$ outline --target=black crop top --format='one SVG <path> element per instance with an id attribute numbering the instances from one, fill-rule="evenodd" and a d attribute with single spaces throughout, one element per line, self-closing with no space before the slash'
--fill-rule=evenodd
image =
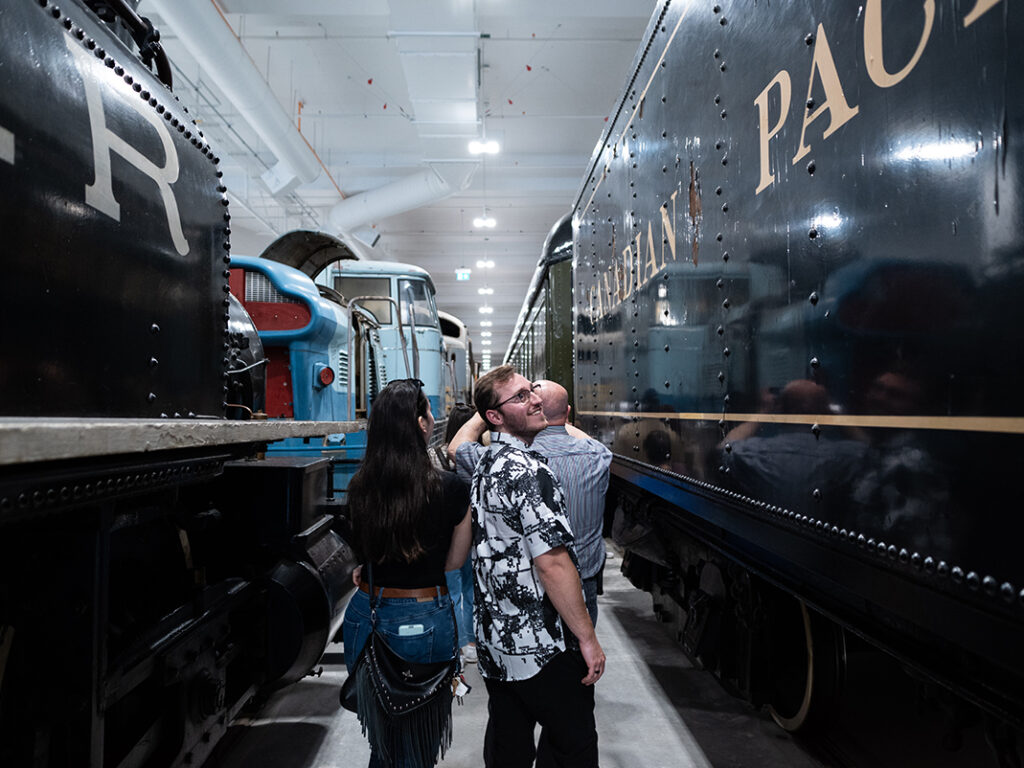
<path id="1" fill-rule="evenodd" d="M 427 552 L 411 564 L 403 561 L 377 564 L 373 566 L 373 587 L 384 586 L 409 589 L 445 585 L 444 567 L 455 526 L 463 520 L 469 506 L 469 488 L 454 472 L 440 472 L 442 479 L 442 494 L 433 500 L 427 510 L 428 518 L 437 522 L 430 526 L 428 534 L 421 543 Z M 369 574 L 365 566 L 361 577 L 364 582 L 369 582 Z"/>

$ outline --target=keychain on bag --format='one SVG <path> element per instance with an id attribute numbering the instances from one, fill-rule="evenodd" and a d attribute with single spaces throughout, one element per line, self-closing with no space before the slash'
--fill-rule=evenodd
<path id="1" fill-rule="evenodd" d="M 459 705 L 463 705 L 463 699 L 472 689 L 470 685 L 466 682 L 464 674 L 460 673 L 452 680 L 453 695 Z"/>

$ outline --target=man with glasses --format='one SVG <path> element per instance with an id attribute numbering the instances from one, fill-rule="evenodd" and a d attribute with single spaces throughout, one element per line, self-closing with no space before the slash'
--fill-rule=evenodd
<path id="1" fill-rule="evenodd" d="M 530 452 L 530 443 L 547 426 L 538 389 L 510 366 L 500 366 L 479 379 L 474 392 L 479 416 L 492 429 L 491 445 L 482 451 L 473 473 L 471 487 L 474 575 L 476 588 L 475 621 L 479 667 L 487 687 L 489 718 L 485 735 L 484 758 L 486 768 L 529 768 L 536 758 L 538 768 L 550 766 L 597 768 L 598 756 L 593 684 L 604 674 L 605 658 L 586 608 L 572 544 L 573 539 L 561 486 L 542 458 Z M 534 727 L 542 724 L 540 743 L 534 744 Z"/>
<path id="2" fill-rule="evenodd" d="M 532 388 L 540 395 L 547 426 L 536 435 L 530 446 L 531 450 L 542 455 L 560 483 L 566 499 L 567 511 L 574 540 L 573 544 L 583 586 L 586 606 L 592 622 L 596 626 L 598 611 L 597 601 L 606 554 L 603 536 L 605 498 L 609 482 L 612 453 L 610 449 L 567 421 L 570 409 L 567 390 L 555 381 L 541 380 L 532 384 Z M 448 442 L 448 458 L 453 462 L 460 477 L 469 484 L 475 467 L 486 448 L 477 442 L 488 427 L 480 415 L 474 415 Z"/>

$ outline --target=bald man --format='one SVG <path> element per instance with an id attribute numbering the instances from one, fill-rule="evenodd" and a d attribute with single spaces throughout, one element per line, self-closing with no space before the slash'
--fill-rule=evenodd
<path id="1" fill-rule="evenodd" d="M 549 425 L 536 436 L 531 447 L 546 457 L 549 466 L 562 485 L 567 499 L 568 517 L 575 537 L 574 542 L 587 609 L 595 626 L 598 612 L 597 599 L 605 557 L 605 546 L 602 534 L 603 529 L 605 496 L 607 492 L 612 454 L 609 448 L 567 422 L 571 410 L 566 389 L 558 383 L 548 380 L 535 381 L 542 399 L 542 408 Z"/>
<path id="2" fill-rule="evenodd" d="M 549 425 L 536 435 L 530 448 L 544 456 L 549 467 L 562 486 L 566 497 L 568 516 L 574 537 L 573 546 L 577 557 L 587 610 L 595 627 L 598 613 L 597 599 L 605 556 L 605 547 L 603 538 L 604 500 L 608 485 L 612 453 L 608 448 L 568 422 L 571 409 L 566 389 L 554 381 L 540 380 L 533 383 L 542 401 L 542 409 Z M 486 429 L 484 420 L 476 414 L 455 436 L 449 444 L 449 455 L 459 475 L 469 482 L 478 461 L 486 449 L 477 442 Z"/>

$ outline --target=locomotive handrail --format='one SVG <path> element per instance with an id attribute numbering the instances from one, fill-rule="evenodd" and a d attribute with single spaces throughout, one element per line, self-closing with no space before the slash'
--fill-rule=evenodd
<path id="1" fill-rule="evenodd" d="M 452 393 L 454 401 L 458 401 L 458 385 L 457 376 L 454 359 L 448 360 L 447 357 L 447 348 L 445 348 L 445 367 L 449 374 L 451 381 Z"/>
<path id="2" fill-rule="evenodd" d="M 351 372 L 354 364 L 354 335 L 351 331 L 354 307 L 358 302 L 373 300 L 380 300 L 389 302 L 394 305 L 405 365 L 408 376 L 418 378 L 418 365 L 416 373 L 411 373 L 408 352 L 401 315 L 400 308 L 396 300 L 388 296 L 364 295 L 355 297 L 349 300 L 345 307 L 348 314 L 348 322 L 350 331 L 348 335 L 347 352 L 349 356 L 349 368 L 350 372 L 347 390 L 347 413 L 354 417 L 353 386 L 354 377 Z"/>
<path id="3" fill-rule="evenodd" d="M 359 314 L 363 319 L 363 321 L 374 328 L 379 330 L 381 328 L 381 324 L 371 312 L 367 309 L 359 306 L 353 306 L 353 311 Z"/>
<path id="4" fill-rule="evenodd" d="M 419 356 L 418 343 L 416 337 L 416 329 L 414 303 L 410 284 L 406 283 L 405 292 L 407 296 L 407 301 L 410 311 L 410 334 L 413 350 L 413 370 L 412 377 L 419 379 Z M 403 340 L 403 351 L 405 343 L 404 334 L 401 328 L 401 316 L 399 312 L 399 330 Z M 408 360 L 406 360 L 406 369 L 408 373 Z"/>

